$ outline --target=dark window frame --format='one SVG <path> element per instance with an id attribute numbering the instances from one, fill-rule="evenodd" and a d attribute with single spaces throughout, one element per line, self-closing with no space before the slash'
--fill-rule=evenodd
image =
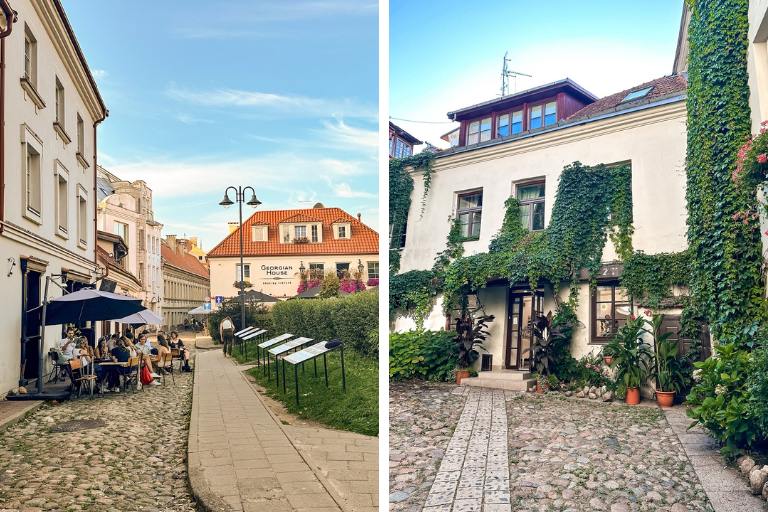
<path id="1" fill-rule="evenodd" d="M 607 280 L 600 281 L 591 289 L 590 296 L 590 329 L 591 337 L 590 344 L 608 344 L 617 331 L 619 327 L 616 317 L 616 310 L 617 306 L 628 305 L 632 314 L 634 311 L 633 301 L 631 295 L 626 302 L 617 302 L 616 297 L 616 292 L 617 288 L 621 288 L 621 284 L 620 280 Z M 611 336 L 601 336 L 597 334 L 597 322 L 606 320 L 597 318 L 597 304 L 611 303 L 611 317 L 609 320 L 612 324 L 612 332 Z M 608 287 L 611 286 L 611 302 L 597 301 L 597 287 Z"/>
<path id="2" fill-rule="evenodd" d="M 466 224 L 471 227 L 467 227 L 467 236 L 462 235 L 462 240 L 467 241 L 475 240 L 479 239 L 482 226 L 483 192 L 483 188 L 469 190 L 457 193 L 456 202 L 456 219 L 463 225 L 460 219 L 462 215 L 467 214 L 469 219 L 469 220 Z M 461 200 L 464 197 L 472 196 L 480 194 L 479 206 L 476 207 L 460 208 Z M 471 235 L 472 231 L 471 226 L 476 225 L 478 226 L 477 231 L 477 235 Z"/>

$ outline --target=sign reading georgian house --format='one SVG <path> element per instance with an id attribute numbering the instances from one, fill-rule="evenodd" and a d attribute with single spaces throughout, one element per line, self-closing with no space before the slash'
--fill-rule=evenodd
<path id="1" fill-rule="evenodd" d="M 319 203 L 314 208 L 289 210 L 257 211 L 243 223 L 244 252 L 242 278 L 253 290 L 281 299 L 295 296 L 301 280 L 302 270 L 307 279 L 319 279 L 329 271 L 343 275 L 347 273 L 353 274 L 362 269 L 361 277 L 364 283 L 372 283 L 379 278 L 378 249 L 378 233 L 362 222 L 359 215 L 355 217 L 338 208 L 326 208 Z M 236 285 L 241 279 L 239 243 L 240 229 L 234 229 L 230 234 L 207 254 L 211 275 L 211 292 L 213 296 L 236 297 L 239 291 Z"/>

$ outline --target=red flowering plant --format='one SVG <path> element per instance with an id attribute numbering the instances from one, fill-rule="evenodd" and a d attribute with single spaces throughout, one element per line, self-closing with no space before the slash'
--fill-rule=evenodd
<path id="1" fill-rule="evenodd" d="M 377 278 L 369 278 L 366 284 L 369 287 L 377 287 L 379 284 L 379 279 Z"/>
<path id="2" fill-rule="evenodd" d="M 350 278 L 345 278 L 341 280 L 339 290 L 348 293 L 354 293 L 359 291 L 363 291 L 366 289 L 365 284 L 358 280 Z"/>

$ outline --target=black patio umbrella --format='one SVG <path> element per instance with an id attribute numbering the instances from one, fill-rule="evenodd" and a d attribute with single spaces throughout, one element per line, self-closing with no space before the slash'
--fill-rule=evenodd
<path id="1" fill-rule="evenodd" d="M 44 315 L 44 325 L 54 325 L 66 323 L 73 323 L 79 325 L 86 321 L 114 320 L 123 318 L 145 309 L 141 304 L 141 299 L 93 289 L 83 289 L 52 299 L 47 305 Z"/>

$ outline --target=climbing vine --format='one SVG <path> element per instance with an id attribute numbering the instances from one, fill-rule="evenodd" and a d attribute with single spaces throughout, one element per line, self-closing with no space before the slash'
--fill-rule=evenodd
<path id="1" fill-rule="evenodd" d="M 576 162 L 565 167 L 561 175 L 549 226 L 541 232 L 530 232 L 522 226 L 518 200 L 511 198 L 506 203 L 506 210 L 502 227 L 489 246 L 489 252 L 456 259 L 446 269 L 443 285 L 444 305 L 447 311 L 459 304 L 461 296 L 478 290 L 493 280 L 505 280 L 511 283 L 528 282 L 533 289 L 543 282 L 557 285 L 565 281 L 574 284 L 581 269 L 586 269 L 591 276 L 597 272 L 609 231 L 614 231 L 631 252 L 632 215 L 631 202 L 631 171 L 629 165 L 615 166 L 598 165 L 591 167 Z"/>
<path id="2" fill-rule="evenodd" d="M 431 185 L 432 165 L 434 158 L 434 154 L 426 151 L 407 158 L 399 159 L 390 159 L 389 166 L 389 205 L 390 239 L 389 259 L 390 272 L 393 276 L 398 272 L 400 265 L 400 244 L 406 229 L 414 184 L 413 179 L 408 170 L 410 168 L 421 171 L 423 175 L 424 185 L 424 191 L 422 197 L 422 213 L 425 206 L 428 192 Z"/>
<path id="3" fill-rule="evenodd" d="M 741 213 L 754 212 L 757 206 L 756 189 L 748 178 L 741 184 L 731 179 L 738 167 L 737 159 L 740 147 L 749 137 L 751 128 L 747 66 L 748 28 L 748 0 L 688 0 L 692 11 L 689 29 L 687 164 L 687 183 L 688 237 L 691 260 L 691 292 L 697 299 L 716 339 L 723 343 L 733 342 L 751 347 L 752 339 L 765 315 L 759 221 L 755 216 L 740 217 Z"/>
<path id="4" fill-rule="evenodd" d="M 676 286 L 685 287 L 689 286 L 690 266 L 690 255 L 688 251 L 673 253 L 662 253 L 650 255 L 639 251 L 632 254 L 624 260 L 624 267 L 621 279 L 622 285 L 639 305 L 654 308 L 674 306 L 678 306 L 687 300 L 680 296 L 674 303 L 670 303 L 672 288 Z"/>

